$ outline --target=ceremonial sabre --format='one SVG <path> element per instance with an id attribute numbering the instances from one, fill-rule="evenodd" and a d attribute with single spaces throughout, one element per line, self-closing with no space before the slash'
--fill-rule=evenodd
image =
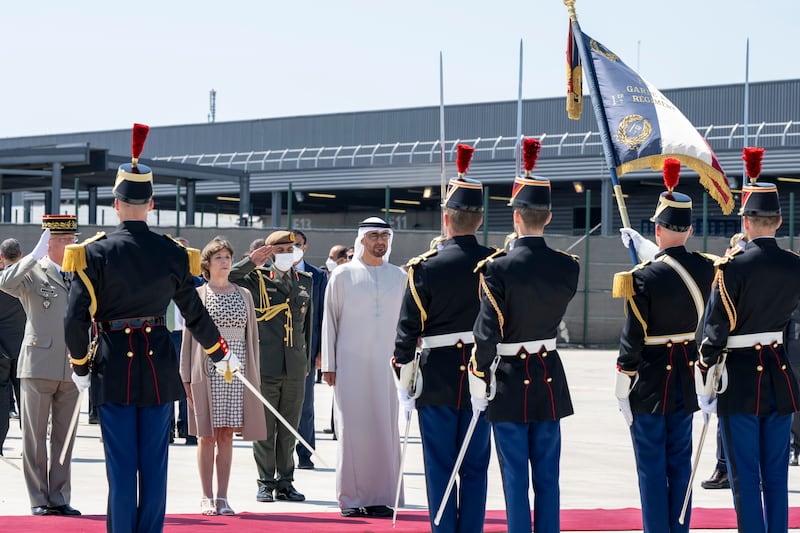
<path id="1" fill-rule="evenodd" d="M 522 139 L 522 93 L 523 71 L 523 40 L 520 38 L 519 61 L 519 80 L 517 106 L 517 127 L 515 147 L 515 155 L 516 159 L 515 164 L 515 176 L 521 176 L 522 158 L 522 151 L 521 147 Z"/>
<path id="2" fill-rule="evenodd" d="M 411 421 L 411 412 L 406 413 L 406 422 L 402 449 L 400 466 L 397 483 L 396 493 L 394 502 L 392 522 L 392 527 L 395 528 L 397 513 L 404 471 L 404 463 L 406 455 Z M 411 382 L 409 391 L 416 397 L 418 396 L 416 390 L 417 382 L 416 384 L 421 356 L 421 347 L 418 346 L 415 355 L 414 364 L 416 368 Z"/>
<path id="3" fill-rule="evenodd" d="M 287 429 L 297 438 L 299 442 L 317 458 L 324 467 L 329 467 L 323 459 L 318 453 L 278 411 L 270 402 L 266 400 L 253 384 L 248 381 L 240 372 L 235 372 L 233 375 L 237 377 L 275 416 L 284 426 Z"/>
<path id="4" fill-rule="evenodd" d="M 438 526 L 440 522 L 450 495 L 454 485 L 456 476 L 459 470 L 468 449 L 471 439 L 480 417 L 481 411 L 473 410 L 471 419 L 458 454 L 442 500 L 434 520 L 434 525 Z M 496 356 L 490 367 L 490 375 L 493 376 L 500 361 L 500 356 Z M 489 397 L 490 399 L 494 396 L 494 392 L 490 391 Z M 491 384 L 489 389 L 493 388 Z"/>
<path id="5" fill-rule="evenodd" d="M 693 481 L 697 470 L 701 453 L 709 424 L 709 415 L 703 412 L 704 422 L 696 454 L 693 463 L 689 481 L 686 491 L 681 512 L 679 518 L 679 524 L 684 525 L 685 516 L 692 490 Z"/>
<path id="6" fill-rule="evenodd" d="M 440 133 L 439 141 L 440 151 L 440 196 L 442 204 L 440 216 L 441 229 L 442 235 L 445 235 L 444 220 L 444 206 L 447 190 L 447 184 L 445 166 L 445 131 L 444 98 L 443 65 L 443 55 L 440 50 L 440 101 L 439 111 Z"/>
<path id="7" fill-rule="evenodd" d="M 66 455 L 73 437 L 76 432 L 78 419 L 83 398 L 83 390 L 79 390 L 79 395 L 67 430 L 65 443 L 59 459 L 59 464 L 63 465 L 65 460 Z"/>
<path id="8" fill-rule="evenodd" d="M 395 527 L 401 489 L 404 470 L 404 463 L 406 455 L 409 434 L 411 422 L 411 412 L 406 413 L 406 422 L 401 457 L 400 468 L 397 483 L 396 493 L 394 502 L 392 522 L 392 527 Z"/>
<path id="9" fill-rule="evenodd" d="M 479 420 L 480 412 L 473 410 L 472 416 L 459 452 L 442 500 L 434 520 L 434 525 L 439 525 L 451 492 L 455 483 L 455 479 L 465 456 L 472 436 Z"/>

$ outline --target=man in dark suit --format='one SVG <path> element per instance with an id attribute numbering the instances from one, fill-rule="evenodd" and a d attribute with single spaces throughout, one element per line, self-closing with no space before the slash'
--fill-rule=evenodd
<path id="1" fill-rule="evenodd" d="M 9 416 L 13 377 L 16 371 L 16 362 L 18 358 L 24 334 L 26 319 L 25 312 L 19 299 L 0 290 L 0 456 L 3 456 L 3 446 L 9 427 Z M 20 246 L 16 239 L 6 239 L 0 245 L 0 271 L 20 260 L 22 256 Z"/>
<path id="2" fill-rule="evenodd" d="M 579 265 L 577 257 L 548 247 L 542 234 L 550 220 L 550 181 L 541 178 L 517 177 L 512 190 L 513 222 L 518 236 L 511 251 L 495 253 L 480 264 L 481 280 L 481 307 L 473 329 L 476 346 L 472 363 L 472 374 L 471 393 L 476 401 L 488 402 L 487 420 L 491 422 L 501 466 L 509 532 L 531 531 L 531 509 L 528 495 L 530 482 L 529 472 L 533 474 L 534 508 L 533 526 L 537 533 L 557 533 L 560 529 L 559 516 L 560 419 L 572 414 L 573 410 L 565 373 L 556 346 L 558 327 L 577 288 Z M 496 394 L 491 398 L 492 369 L 495 364 Z"/>
<path id="3" fill-rule="evenodd" d="M 309 348 L 311 344 L 313 281 L 310 274 L 292 267 L 296 260 L 293 233 L 288 231 L 274 231 L 267 238 L 265 247 L 257 250 L 233 266 L 228 279 L 250 290 L 254 297 L 256 314 L 258 319 L 261 379 L 261 393 L 294 428 L 298 427 L 302 409 L 306 377 L 309 370 Z M 303 501 L 306 497 L 293 487 L 295 436 L 279 422 L 273 413 L 265 408 L 267 427 L 267 440 L 253 442 L 253 449 L 259 477 L 256 501 L 269 502 L 276 500 Z M 266 257 L 261 252 L 266 249 L 274 257 L 269 267 L 260 266 Z"/>
<path id="4" fill-rule="evenodd" d="M 167 492 L 168 436 L 174 401 L 185 397 L 176 355 L 166 324 L 165 314 L 170 300 L 174 300 L 185 319 L 186 326 L 217 365 L 239 367 L 236 358 L 227 355 L 227 346 L 196 292 L 190 266 L 199 266 L 199 251 L 192 251 L 193 261 L 187 250 L 168 237 L 151 232 L 146 222 L 148 212 L 153 208 L 152 171 L 137 161 L 148 128 L 135 124 L 133 161 L 119 168 L 114 189 L 114 204 L 120 223 L 109 236 L 101 233 L 79 245 L 68 247 L 64 268 L 75 273 L 64 324 L 74 372 L 73 380 L 82 391 L 91 385 L 100 414 L 100 422 L 106 458 L 109 485 L 107 531 L 159 531 L 163 529 Z M 97 345 L 89 345 L 89 331 Z"/>
<path id="5" fill-rule="evenodd" d="M 492 250 L 479 244 L 475 235 L 483 216 L 483 191 L 480 182 L 464 178 L 465 169 L 459 169 L 459 177 L 451 179 L 445 202 L 444 225 L 446 241 L 408 262 L 408 284 L 398 320 L 394 359 L 399 380 L 397 384 L 400 402 L 408 409 L 415 405 L 418 412 L 424 462 L 428 505 L 433 532 L 482 532 L 484 525 L 488 466 L 490 458 L 490 426 L 480 413 L 459 473 L 460 483 L 450 496 L 438 527 L 433 523 L 472 417 L 468 383 L 467 365 L 474 345 L 472 330 L 479 308 L 477 263 L 491 254 Z M 421 366 L 422 381 L 409 391 L 410 381 L 417 370 L 417 365 Z M 414 361 L 418 343 L 422 350 L 419 361 Z"/>
<path id="6" fill-rule="evenodd" d="M 299 261 L 294 264 L 294 268 L 311 274 L 313 283 L 311 342 L 309 352 L 309 369 L 306 378 L 303 405 L 298 431 L 303 438 L 313 447 L 315 447 L 314 388 L 316 373 L 316 369 L 321 367 L 320 339 L 322 324 L 324 304 L 324 295 L 327 284 L 327 275 L 321 269 L 306 262 L 303 258 L 308 246 L 306 235 L 300 231 L 294 231 L 296 252 L 300 257 Z M 299 443 L 295 446 L 298 457 L 298 469 L 314 469 L 314 465 L 311 459 L 311 452 Z"/>
<path id="7" fill-rule="evenodd" d="M 686 195 L 675 191 L 681 162 L 667 158 L 664 170 L 668 190 L 661 194 L 652 222 L 656 224 L 655 234 L 658 250 L 653 259 L 642 262 L 631 271 L 619 273 L 614 277 L 614 297 L 626 298 L 626 321 L 621 335 L 619 355 L 617 359 L 617 385 L 615 391 L 620 407 L 631 434 L 638 475 L 644 530 L 650 531 L 689 532 L 691 505 L 687 510 L 683 524 L 679 523 L 685 493 L 691 473 L 692 415 L 698 409 L 694 386 L 694 366 L 697 360 L 696 331 L 702 320 L 714 275 L 713 260 L 699 253 L 689 253 L 684 246 L 692 231 L 692 200 Z"/>
<path id="8" fill-rule="evenodd" d="M 748 241 L 742 252 L 732 253 L 719 261 L 715 285 L 706 313 L 700 350 L 701 359 L 696 367 L 699 404 L 705 413 L 718 413 L 739 530 L 750 533 L 788 531 L 788 473 L 791 416 L 800 406 L 800 393 L 784 347 L 784 332 L 792 312 L 800 300 L 800 257 L 793 252 L 779 247 L 774 236 L 782 221 L 777 188 L 773 183 L 757 182 L 763 149 L 745 148 L 746 169 L 751 182 L 742 187 L 742 225 Z M 721 375 L 718 387 L 715 375 Z"/>

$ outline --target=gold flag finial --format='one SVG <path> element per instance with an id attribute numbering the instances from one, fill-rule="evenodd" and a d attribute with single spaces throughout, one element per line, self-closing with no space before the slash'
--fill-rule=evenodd
<path id="1" fill-rule="evenodd" d="M 575 8 L 575 1 L 577 0 L 563 0 L 564 3 L 568 10 L 570 20 L 574 22 L 577 21 L 577 16 Z"/>

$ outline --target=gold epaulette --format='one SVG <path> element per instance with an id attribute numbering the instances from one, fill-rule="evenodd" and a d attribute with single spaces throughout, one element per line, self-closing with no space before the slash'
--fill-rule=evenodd
<path id="1" fill-rule="evenodd" d="M 201 251 L 198 249 L 189 247 L 185 247 L 182 243 L 178 241 L 169 234 L 164 234 L 164 236 L 178 246 L 185 249 L 189 260 L 189 270 L 192 276 L 199 276 L 201 273 Z"/>
<path id="2" fill-rule="evenodd" d="M 635 290 L 632 277 L 634 272 L 642 269 L 652 262 L 649 260 L 637 265 L 631 270 L 623 272 L 619 272 L 614 275 L 612 286 L 612 298 L 630 298 L 635 294 Z"/>
<path id="3" fill-rule="evenodd" d="M 693 254 L 697 255 L 711 261 L 715 263 L 716 261 L 720 259 L 720 256 L 714 254 L 706 253 L 707 252 L 694 251 Z"/>
<path id="4" fill-rule="evenodd" d="M 788 249 L 788 248 L 784 250 L 795 255 L 799 257 L 800 257 L 800 253 L 797 252 L 791 249 Z"/>
<path id="5" fill-rule="evenodd" d="M 568 253 L 568 252 L 559 249 L 555 249 L 555 251 L 565 255 L 572 258 L 575 262 L 580 262 L 580 257 L 577 255 Z"/>
<path id="6" fill-rule="evenodd" d="M 194 248 L 186 248 L 187 253 L 189 261 L 189 267 L 190 273 L 194 276 L 199 276 L 201 273 L 201 250 Z"/>
<path id="7" fill-rule="evenodd" d="M 84 270 L 87 266 L 85 246 L 90 243 L 106 238 L 106 233 L 101 231 L 92 237 L 87 239 L 81 243 L 69 245 L 66 247 L 62 264 L 62 271 L 67 272 L 76 272 Z"/>
<path id="8" fill-rule="evenodd" d="M 433 247 L 424 253 L 419 255 L 412 258 L 406 263 L 405 267 L 414 267 L 420 263 L 425 261 L 429 258 L 434 256 L 438 253 L 438 249 L 435 247 Z"/>
<path id="9" fill-rule="evenodd" d="M 294 270 L 299 274 L 305 276 L 309 278 L 313 278 L 313 275 L 309 272 L 308 272 L 301 270 L 296 270 L 298 269 Z"/>
<path id="10" fill-rule="evenodd" d="M 717 258 L 714 262 L 714 267 L 719 267 L 726 264 L 735 258 L 735 256 L 743 252 L 743 249 L 739 247 L 735 247 L 733 250 L 727 253 L 723 256 Z"/>
<path id="11" fill-rule="evenodd" d="M 429 247 L 431 249 L 437 249 L 447 240 L 447 236 L 440 235 L 431 240 Z"/>
<path id="12" fill-rule="evenodd" d="M 475 273 L 481 270 L 489 263 L 493 262 L 494 259 L 504 256 L 507 253 L 505 249 L 495 249 L 494 253 L 483 259 L 479 261 L 473 271 Z"/>

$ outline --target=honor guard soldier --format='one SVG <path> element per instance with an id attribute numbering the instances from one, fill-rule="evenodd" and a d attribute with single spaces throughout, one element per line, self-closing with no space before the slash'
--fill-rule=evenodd
<path id="1" fill-rule="evenodd" d="M 271 233 L 266 239 L 266 248 L 273 257 L 270 266 L 259 266 L 252 260 L 257 256 L 258 250 L 234 265 L 229 276 L 230 281 L 248 289 L 254 296 L 259 334 L 261 393 L 295 429 L 299 426 L 305 390 L 305 379 L 309 369 L 309 352 L 311 344 L 313 280 L 312 274 L 292 267 L 302 257 L 294 245 L 296 236 L 292 232 L 280 230 Z M 293 486 L 295 466 L 293 455 L 297 439 L 276 417 L 271 411 L 265 408 L 267 439 L 253 442 L 253 451 L 258 473 L 258 490 L 256 498 L 258 502 L 271 502 L 275 500 L 304 501 L 306 497 Z"/>
<path id="2" fill-rule="evenodd" d="M 444 204 L 444 227 L 446 240 L 408 262 L 408 283 L 400 313 L 395 346 L 394 361 L 399 380 L 397 384 L 400 403 L 407 408 L 407 416 L 416 402 L 422 441 L 428 503 L 433 532 L 483 532 L 487 483 L 487 472 L 490 456 L 490 428 L 481 414 L 459 471 L 460 484 L 457 492 L 451 494 L 439 525 L 433 524 L 433 517 L 440 505 L 471 417 L 467 367 L 473 344 L 472 328 L 479 309 L 478 291 L 478 275 L 474 270 L 477 263 L 492 253 L 490 249 L 479 244 L 475 235 L 483 216 L 483 193 L 481 183 L 464 178 L 474 149 L 466 145 L 457 145 L 458 178 L 451 179 Z M 413 382 L 417 368 L 421 368 L 421 378 Z"/>
<path id="3" fill-rule="evenodd" d="M 774 237 L 782 221 L 777 187 L 773 184 L 758 181 L 764 149 L 744 148 L 746 167 L 750 182 L 742 187 L 742 225 L 748 241 L 743 251 L 732 253 L 720 260 L 704 324 L 701 357 L 696 370 L 699 401 L 704 412 L 717 412 L 720 424 L 739 530 L 749 533 L 788 531 L 788 472 L 791 414 L 798 411 L 798 384 L 787 359 L 783 334 L 792 313 L 800 300 L 800 258 L 794 252 L 780 248 Z"/>
<path id="4" fill-rule="evenodd" d="M 668 191 L 661 193 L 654 217 L 657 252 L 654 259 L 639 264 L 632 271 L 615 274 L 612 296 L 625 298 L 626 319 L 620 340 L 615 393 L 626 422 L 630 427 L 638 474 L 644 531 L 689 532 L 690 506 L 683 523 L 679 523 L 685 493 L 691 475 L 692 415 L 698 408 L 694 385 L 694 368 L 698 355 L 695 335 L 702 318 L 714 276 L 713 260 L 699 253 L 689 253 L 684 245 L 692 233 L 692 202 L 690 197 L 673 190 L 678 181 L 681 162 L 668 157 L 664 163 L 664 180 Z"/>
<path id="5" fill-rule="evenodd" d="M 183 248 L 170 238 L 150 231 L 145 219 L 153 206 L 152 169 L 138 162 L 149 127 L 136 124 L 133 131 L 133 162 L 120 165 L 113 190 L 115 207 L 120 223 L 111 234 L 99 233 L 81 244 L 68 247 L 63 268 L 74 273 L 64 324 L 75 384 L 82 390 L 92 385 L 93 400 L 99 409 L 109 487 L 107 518 L 107 531 L 162 531 L 166 507 L 168 440 L 173 402 L 185 397 L 178 366 L 178 359 L 166 325 L 165 312 L 173 299 L 184 316 L 186 326 L 218 366 L 235 368 L 238 363 L 226 359 L 226 344 L 197 294 L 190 266 L 199 274 L 199 252 Z"/>
<path id="6" fill-rule="evenodd" d="M 524 146 L 526 175 L 515 179 L 512 191 L 513 223 L 518 237 L 509 253 L 497 252 L 479 264 L 481 303 L 474 329 L 475 348 L 471 366 L 471 394 L 476 401 L 489 400 L 487 418 L 492 424 L 502 473 L 509 533 L 531 532 L 531 509 L 528 495 L 530 480 L 529 471 L 533 473 L 534 509 L 533 527 L 537 533 L 554 533 L 559 531 L 559 471 L 561 440 L 560 419 L 574 413 L 564 370 L 555 344 L 558 328 L 569 303 L 575 295 L 579 276 L 578 257 L 548 247 L 543 236 L 544 227 L 551 221 L 551 190 L 549 180 L 531 176 L 539 146 L 535 139 L 526 139 Z"/>

